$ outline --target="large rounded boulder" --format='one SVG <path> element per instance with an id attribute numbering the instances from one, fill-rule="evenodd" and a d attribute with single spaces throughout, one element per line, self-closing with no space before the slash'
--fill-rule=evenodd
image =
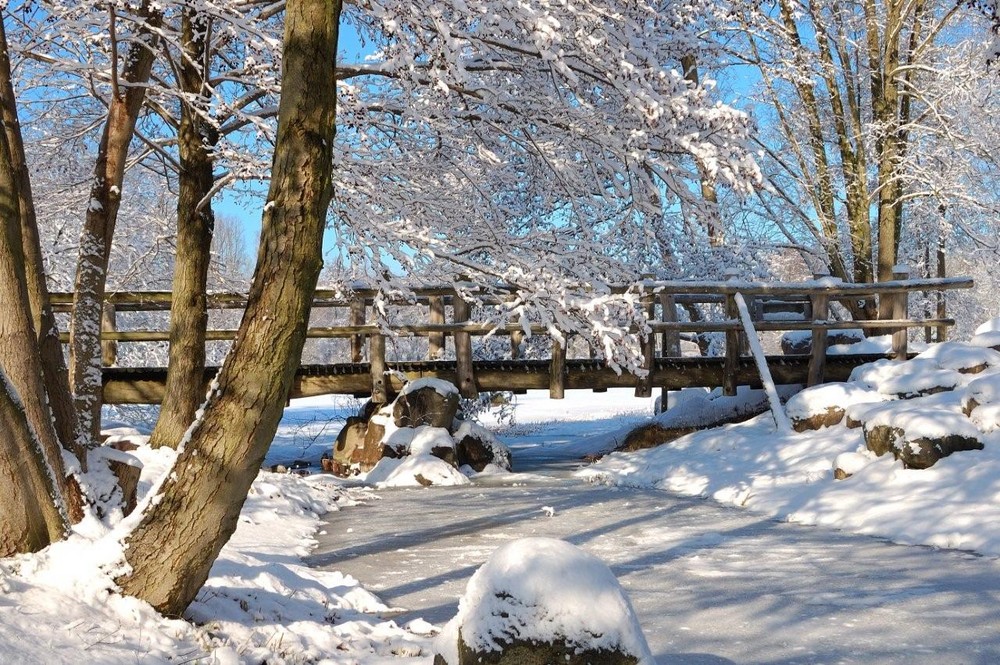
<path id="1" fill-rule="evenodd" d="M 654 665 L 654 661 L 629 600 L 609 568 L 597 558 L 564 541 L 548 538 L 524 538 L 500 547 L 473 576 L 459 605 L 459 611 L 435 641 L 435 665 L 544 665 L 552 663 L 572 665 Z"/>

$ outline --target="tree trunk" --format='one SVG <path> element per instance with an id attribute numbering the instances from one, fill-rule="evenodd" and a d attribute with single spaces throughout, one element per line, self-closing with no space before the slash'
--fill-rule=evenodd
<path id="1" fill-rule="evenodd" d="M 244 501 L 274 435 L 301 355 L 315 286 L 322 264 L 322 237 L 330 196 L 336 97 L 334 75 L 340 0 L 291 0 L 287 3 L 283 60 L 283 82 L 271 183 L 263 220 L 259 257 L 246 310 L 233 348 L 218 376 L 202 420 L 194 425 L 171 476 L 135 531 L 127 538 L 126 558 L 133 572 L 117 581 L 126 593 L 141 597 L 166 615 L 178 615 L 187 607 L 203 584 L 219 551 L 234 531 Z"/>
<path id="2" fill-rule="evenodd" d="M 4 434 L 0 439 L 0 557 L 7 557 L 20 553 L 38 551 L 64 536 L 68 522 L 51 498 L 58 495 L 54 476 L 46 462 L 44 454 L 25 416 L 24 406 L 19 400 L 3 371 L 0 369 L 0 429 Z"/>
<path id="3" fill-rule="evenodd" d="M 176 447 L 195 418 L 196 411 L 204 399 L 202 386 L 206 360 L 205 341 L 208 316 L 206 300 L 207 282 L 214 225 L 214 216 L 209 198 L 213 185 L 213 155 L 211 151 L 218 135 L 205 116 L 207 112 L 205 81 L 207 74 L 203 69 L 209 36 L 209 21 L 196 15 L 188 8 L 182 18 L 182 46 L 184 52 L 178 69 L 181 91 L 196 101 L 182 100 L 180 126 L 178 132 L 180 163 L 176 249 L 172 293 L 168 376 L 159 418 L 149 443 L 154 447 L 167 446 Z"/>
<path id="4" fill-rule="evenodd" d="M 0 20 L 0 104 L 9 153 L 10 163 L 17 189 L 27 290 L 42 363 L 41 369 L 45 388 L 55 421 L 56 432 L 63 447 L 74 451 L 85 465 L 85 460 L 80 453 L 76 416 L 56 320 L 50 302 L 29 173 L 19 121 L 11 73 L 8 47 L 4 25 Z"/>
<path id="5" fill-rule="evenodd" d="M 5 391 L 18 397 L 26 427 L 17 426 L 10 431 L 13 440 L 4 444 L 1 450 L 21 448 L 35 450 L 31 455 L 40 457 L 42 467 L 48 459 L 48 485 L 36 478 L 33 467 L 26 471 L 33 480 L 34 503 L 56 502 L 56 506 L 63 510 L 67 498 L 73 494 L 63 472 L 62 449 L 56 433 L 41 374 L 41 360 L 29 307 L 21 235 L 18 194 L 5 133 L 0 133 L 0 239 L 0 310 L 0 367 Z M 0 513 L 7 509 L 23 510 L 0 502 Z M 37 466 L 34 460 L 25 458 L 24 463 L 31 467 Z M 0 440 L 7 438 L 7 430 L 0 429 Z M 6 539 L 6 534 L 0 534 L 0 540 Z M 32 432 L 27 438 L 24 431 Z"/>
<path id="6" fill-rule="evenodd" d="M 70 331 L 71 377 L 75 405 L 85 445 L 95 445 L 99 438 L 102 400 L 100 331 L 110 251 L 120 203 L 126 160 L 137 120 L 145 98 L 145 85 L 149 80 L 158 38 L 155 30 L 163 19 L 158 11 L 151 8 L 146 0 L 139 13 L 146 18 L 146 22 L 128 48 L 123 76 L 125 91 L 115 85 L 100 143 L 84 226 L 81 236 Z"/>

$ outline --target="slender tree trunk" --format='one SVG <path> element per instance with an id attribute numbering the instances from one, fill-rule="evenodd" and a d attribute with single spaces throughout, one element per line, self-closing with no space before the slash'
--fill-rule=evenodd
<path id="1" fill-rule="evenodd" d="M 77 420 L 74 408 L 56 320 L 50 303 L 30 178 L 18 116 L 11 72 L 8 47 L 4 25 L 0 20 L 0 104 L 13 175 L 17 187 L 27 290 L 41 357 L 45 388 L 55 421 L 56 432 L 63 447 L 73 450 L 85 465 L 78 446 Z"/>
<path id="2" fill-rule="evenodd" d="M 126 161 L 138 116 L 145 98 L 145 85 L 149 79 L 158 39 L 152 28 L 158 27 L 162 18 L 158 10 L 150 9 L 150 2 L 145 0 L 139 13 L 146 18 L 146 23 L 127 50 L 123 75 L 124 91 L 115 84 L 99 147 L 90 197 L 80 242 L 70 334 L 71 360 L 71 383 L 84 446 L 95 445 L 99 438 L 102 397 L 100 333 L 110 251 L 120 203 Z M 112 37 L 114 42 L 114 15 L 112 10 Z"/>
<path id="3" fill-rule="evenodd" d="M 234 346 L 218 376 L 201 422 L 196 424 L 156 502 L 127 541 L 126 558 L 133 572 L 117 581 L 126 593 L 139 596 L 167 615 L 179 615 L 195 597 L 220 550 L 235 529 L 242 505 L 276 431 L 303 347 L 313 294 L 322 264 L 322 237 L 330 196 L 336 97 L 334 75 L 340 0 L 289 0 L 286 7 L 282 89 L 271 183 L 263 219 L 260 251 L 249 300 Z"/>
<path id="4" fill-rule="evenodd" d="M 213 183 L 213 146 L 217 140 L 217 133 L 205 116 L 207 112 L 204 63 L 208 42 L 208 21 L 187 8 L 182 18 L 182 61 L 178 67 L 181 90 L 190 98 L 181 103 L 181 119 L 178 133 L 180 160 L 179 191 L 177 209 L 177 240 L 172 292 L 170 328 L 169 370 L 159 418 L 150 440 L 150 445 L 176 447 L 195 418 L 196 411 L 204 399 L 205 338 L 208 318 L 206 296 L 214 222 L 214 216 L 209 198 Z"/>
<path id="5" fill-rule="evenodd" d="M 718 197 L 716 189 L 705 168 L 699 162 L 698 167 L 701 193 L 708 209 L 708 217 L 705 221 L 710 247 L 721 247 L 725 242 L 725 232 L 723 227 L 718 204 Z M 682 67 L 685 79 L 697 86 L 700 82 L 697 60 L 694 55 L 684 55 L 681 60 Z"/>

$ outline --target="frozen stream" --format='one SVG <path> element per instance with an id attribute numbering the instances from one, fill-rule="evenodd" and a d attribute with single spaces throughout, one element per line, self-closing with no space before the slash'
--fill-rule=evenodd
<path id="1" fill-rule="evenodd" d="M 559 446 L 536 445 L 547 433 L 535 432 L 535 445 L 515 451 L 515 460 L 531 472 L 481 481 L 467 487 L 381 490 L 369 503 L 332 514 L 310 563 L 351 574 L 401 612 L 393 617 L 402 623 L 417 616 L 441 625 L 456 612 L 457 600 L 471 574 L 497 546 L 511 539 L 531 535 L 559 536 L 606 560 L 629 593 L 660 665 L 734 663 L 821 663 L 1000 664 L 1000 561 L 961 552 L 895 545 L 881 540 L 772 521 L 741 510 L 661 492 L 590 486 L 570 477 L 573 461 L 559 455 Z"/>

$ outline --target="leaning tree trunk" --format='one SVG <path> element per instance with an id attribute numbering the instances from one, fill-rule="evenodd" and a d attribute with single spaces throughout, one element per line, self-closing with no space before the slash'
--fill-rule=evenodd
<path id="1" fill-rule="evenodd" d="M 257 265 L 247 307 L 234 346 L 219 374 L 201 422 L 196 423 L 169 479 L 135 531 L 127 539 L 126 558 L 132 573 L 117 580 L 124 592 L 142 598 L 166 615 L 178 615 L 185 609 L 202 586 L 216 557 L 235 529 L 242 506 L 275 433 L 300 358 L 315 287 L 322 264 L 322 237 L 330 196 L 336 97 L 334 82 L 337 30 L 342 0 L 288 0 L 286 7 L 282 86 L 277 139 Z"/>
<path id="2" fill-rule="evenodd" d="M 47 463 L 43 452 L 25 416 L 24 406 L 19 400 L 3 371 L 0 369 L 0 432 L 4 433 L 0 438 L 0 557 L 7 557 L 19 553 L 38 551 L 63 536 L 67 527 L 67 520 L 50 497 L 57 495 L 54 475 Z"/>
<path id="3" fill-rule="evenodd" d="M 206 73 L 203 68 L 209 35 L 209 20 L 192 15 L 194 10 L 187 9 L 182 19 L 182 41 L 184 53 L 178 68 L 181 90 L 197 101 L 182 100 L 178 135 L 180 162 L 176 250 L 172 294 L 168 375 L 159 417 L 150 439 L 150 445 L 176 447 L 195 418 L 196 411 L 204 399 L 205 342 L 208 317 L 206 299 L 208 269 L 210 264 L 214 219 L 210 198 L 213 185 L 213 156 L 211 151 L 218 134 L 207 119 Z"/>
<path id="4" fill-rule="evenodd" d="M 100 143 L 84 226 L 81 236 L 70 330 L 71 381 L 80 429 L 87 445 L 95 445 L 99 438 L 102 397 L 100 332 L 110 251 L 120 203 L 126 162 L 137 119 L 145 98 L 146 84 L 149 80 L 158 38 L 155 30 L 163 19 L 158 11 L 151 10 L 147 0 L 140 12 L 147 20 L 127 49 L 123 79 L 126 89 L 122 91 L 115 84 Z"/>
<path id="5" fill-rule="evenodd" d="M 62 513 L 67 497 L 76 496 L 63 472 L 62 449 L 57 437 L 41 376 L 41 362 L 28 301 L 20 227 L 18 195 L 5 134 L 0 131 L 0 373 L 5 391 L 17 396 L 25 423 L 23 427 L 8 417 L 14 428 L 8 431 L 0 427 L 1 450 L 12 451 L 19 449 L 33 451 L 29 454 L 41 461 L 25 458 L 27 476 L 32 479 L 33 494 L 31 501 L 37 503 L 54 502 Z M 23 509 L 6 503 L 4 497 L 0 502 L 0 512 Z M 49 481 L 39 478 L 35 467 L 45 467 Z M 6 536 L 0 533 L 0 540 L 6 540 Z M 7 403 L 5 409 L 16 408 Z"/>
<path id="6" fill-rule="evenodd" d="M 30 179 L 19 121 L 11 73 L 8 45 L 4 25 L 0 20 L 0 111 L 8 144 L 12 173 L 17 186 L 27 289 L 42 362 L 41 368 L 49 403 L 53 413 L 57 433 L 62 446 L 79 454 L 77 424 L 59 333 L 49 296 Z"/>

